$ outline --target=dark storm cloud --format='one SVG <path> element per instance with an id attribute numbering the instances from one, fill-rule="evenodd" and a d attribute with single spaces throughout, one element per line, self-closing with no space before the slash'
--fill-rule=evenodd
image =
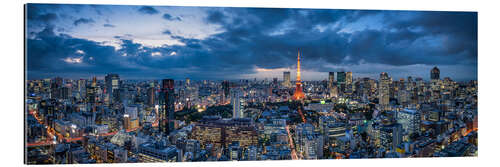
<path id="1" fill-rule="evenodd" d="M 171 21 L 176 21 L 174 20 L 178 21 L 182 21 L 183 20 L 179 17 L 178 16 L 174 17 L 167 13 L 166 12 L 163 16 L 164 19 Z"/>
<path id="2" fill-rule="evenodd" d="M 221 66 L 217 64 L 218 60 L 214 59 L 207 53 L 199 49 L 195 49 L 180 46 L 153 48 L 143 46 L 130 40 L 118 38 L 122 41 L 121 48 L 117 50 L 111 46 L 104 46 L 97 42 L 76 38 L 63 34 L 56 35 L 51 26 L 36 34 L 36 38 L 27 40 L 28 58 L 28 71 L 30 79 L 49 76 L 58 75 L 72 74 L 72 77 L 88 77 L 94 75 L 103 75 L 110 72 L 121 73 L 127 73 L 125 77 L 144 77 L 147 72 L 147 78 L 159 78 L 166 77 L 183 78 L 187 77 L 198 78 L 202 78 L 208 76 L 215 78 L 223 78 L 229 76 L 236 77 L 243 72 L 247 73 L 251 72 L 244 68 L 240 70 L 240 66 Z M 69 58 L 82 58 L 82 63 L 74 63 L 64 62 Z M 192 55 L 190 56 L 170 56 L 174 52 L 179 54 Z M 163 55 L 156 57 L 152 56 L 152 52 L 159 52 Z M 165 72 L 161 72 L 162 69 L 169 69 Z M 83 50 L 83 54 L 76 53 Z M 191 39 L 183 39 L 187 42 Z"/>
<path id="3" fill-rule="evenodd" d="M 81 18 L 76 20 L 72 23 L 76 26 L 77 26 L 81 24 L 88 24 L 96 22 L 92 19 L 90 18 Z"/>
<path id="4" fill-rule="evenodd" d="M 365 60 L 369 62 L 377 62 L 385 64 L 396 65 L 427 64 L 431 65 L 444 64 L 457 64 L 462 63 L 477 64 L 477 13 L 467 12 L 395 12 L 387 15 L 384 21 L 387 25 L 387 29 L 378 31 L 365 31 L 354 33 L 352 36 L 351 51 L 353 58 Z M 394 17 L 410 13 L 415 16 L 406 20 L 397 20 Z"/>
<path id="5" fill-rule="evenodd" d="M 143 14 L 147 14 L 152 15 L 157 14 L 160 12 L 158 11 L 154 8 L 149 6 L 144 6 L 140 8 L 139 7 L 138 12 L 139 12 Z"/>
<path id="6" fill-rule="evenodd" d="M 116 62 L 111 59 L 119 58 L 114 51 L 114 48 L 109 46 L 103 46 L 96 42 L 76 38 L 63 34 L 55 35 L 52 27 L 48 27 L 36 35 L 38 36 L 34 39 L 28 39 L 27 43 L 28 55 L 28 71 L 50 72 L 54 73 L 61 72 L 76 72 L 80 71 L 91 72 L 99 72 L 113 70 L 117 69 L 122 70 L 128 70 L 120 66 L 116 66 Z M 83 55 L 75 53 L 78 50 L 85 52 L 83 59 L 83 63 L 79 64 L 69 64 L 64 62 L 64 59 L 69 58 L 77 58 Z"/>
<path id="7" fill-rule="evenodd" d="M 132 35 L 114 37 L 122 42 L 119 49 L 111 46 L 104 46 L 100 43 L 76 38 L 63 34 L 55 35 L 53 26 L 46 26 L 44 30 L 33 34 L 36 38 L 28 40 L 28 70 L 43 73 L 85 72 L 103 74 L 112 72 L 124 74 L 130 77 L 147 77 L 156 78 L 169 77 L 180 79 L 187 77 L 195 79 L 235 79 L 245 75 L 256 73 L 255 67 L 268 69 L 295 68 L 298 48 L 302 53 L 302 67 L 306 70 L 323 72 L 340 70 L 332 66 L 352 66 L 364 63 L 372 63 L 398 67 L 420 64 L 427 65 L 470 65 L 472 69 L 477 69 L 477 14 L 465 12 L 366 11 L 344 10 L 275 9 L 271 8 L 208 8 L 205 23 L 219 25 L 221 32 L 202 39 L 187 38 L 167 29 L 162 32 L 185 45 L 166 45 L 159 47 L 148 47 L 135 42 Z M 32 20 L 47 20 L 58 19 L 35 10 L 31 16 Z M 144 6 L 138 11 L 145 14 L 155 14 L 159 13 L 155 8 Z M 382 16 L 378 23 L 382 28 L 364 28 L 375 24 L 365 20 L 371 20 L 377 16 Z M 78 58 L 82 55 L 82 63 L 68 63 L 63 60 L 69 58 Z M 162 19 L 182 21 L 179 17 L 164 14 Z M 78 50 L 84 51 L 84 55 L 74 54 Z M 351 25 L 351 23 L 361 23 L 361 25 Z M 344 33 L 344 29 L 353 29 Z M 363 70 L 370 71 L 369 67 Z"/>
<path id="8" fill-rule="evenodd" d="M 317 25 L 324 25 L 337 22 L 344 17 L 346 12 L 339 12 L 331 10 L 320 10 L 316 11 L 304 10 L 274 9 L 253 9 L 243 10 L 239 9 L 234 11 L 211 11 L 205 21 L 212 23 L 222 25 L 226 31 L 213 37 L 203 42 L 204 44 L 228 54 L 223 56 L 233 63 L 246 63 L 253 64 L 262 68 L 276 68 L 291 67 L 296 63 L 297 51 L 300 48 L 305 59 L 314 60 L 321 60 L 331 62 L 339 62 L 346 53 L 347 45 L 347 38 L 332 31 L 326 32 L 319 32 L 312 28 Z M 279 31 L 289 27 L 293 28 L 278 35 L 269 35 L 274 31 Z M 305 65 L 312 68 L 318 66 L 309 60 Z M 289 25 L 281 25 L 288 20 L 293 22 Z M 239 55 L 234 57 L 230 54 Z"/>
<path id="9" fill-rule="evenodd" d="M 238 45 L 234 49 L 241 55 L 245 53 L 251 53 L 253 63 L 260 67 L 267 68 L 275 68 L 288 67 L 296 62 L 296 48 L 301 48 L 305 59 L 315 60 L 304 62 L 305 68 L 317 69 L 319 61 L 334 64 L 356 64 L 363 62 L 378 63 L 392 65 L 430 64 L 429 65 L 466 63 L 477 64 L 477 16 L 473 13 L 441 12 L 407 12 L 415 17 L 400 21 L 391 17 L 398 17 L 398 11 L 361 11 L 339 10 L 299 10 L 277 9 L 257 9 L 241 10 L 237 11 L 217 10 L 210 12 L 205 21 L 222 25 L 226 31 L 216 36 L 219 40 L 209 40 L 207 45 L 222 46 Z M 364 30 L 346 34 L 338 33 L 339 29 L 327 30 L 323 32 L 316 31 L 315 27 L 335 23 L 342 25 L 356 21 L 360 18 L 373 16 L 378 14 L 387 15 L 383 21 L 387 26 L 379 30 Z M 276 36 L 265 34 L 287 19 L 292 20 L 291 30 Z"/>
<path id="10" fill-rule="evenodd" d="M 58 15 L 54 13 L 50 12 L 55 10 L 60 6 L 56 5 L 52 5 L 36 4 L 27 4 L 26 7 L 26 18 L 28 22 L 28 27 L 31 28 L 42 28 L 48 25 L 52 25 L 54 21 L 58 20 Z"/>

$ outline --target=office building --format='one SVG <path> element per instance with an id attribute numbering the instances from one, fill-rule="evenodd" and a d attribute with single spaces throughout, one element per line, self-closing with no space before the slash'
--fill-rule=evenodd
<path id="1" fill-rule="evenodd" d="M 167 135 L 174 129 L 174 113 L 175 109 L 174 106 L 175 100 L 174 91 L 174 80 L 172 79 L 163 79 L 162 81 L 162 85 L 160 94 L 159 103 L 160 108 L 159 109 L 159 114 L 160 120 L 159 125 L 160 131 Z"/>
<path id="2" fill-rule="evenodd" d="M 409 135 L 415 133 L 419 133 L 420 131 L 421 116 L 419 111 L 418 110 L 414 110 L 406 109 L 407 108 L 404 109 L 399 111 L 397 115 L 397 122 L 402 125 L 403 130 Z"/>
<path id="3" fill-rule="evenodd" d="M 118 74 L 109 74 L 105 76 L 106 92 L 108 95 L 110 103 L 112 103 L 119 102 L 120 98 L 120 90 L 119 92 L 120 86 L 120 79 Z"/>
<path id="4" fill-rule="evenodd" d="M 346 72 L 346 76 L 345 81 L 347 85 L 348 85 L 352 84 L 353 80 L 353 77 L 352 72 Z"/>
<path id="5" fill-rule="evenodd" d="M 290 73 L 289 71 L 285 71 L 284 73 L 283 71 L 283 86 L 289 88 L 287 87 L 291 87 Z"/>
<path id="6" fill-rule="evenodd" d="M 329 72 L 328 84 L 328 88 L 330 88 L 330 90 L 333 86 L 335 81 L 335 77 L 333 76 L 335 76 L 335 72 Z"/>
<path id="7" fill-rule="evenodd" d="M 244 103 L 245 103 L 244 99 L 243 99 L 241 90 L 238 88 L 234 88 L 232 89 L 231 90 L 231 101 L 233 118 L 243 118 Z"/>
<path id="8" fill-rule="evenodd" d="M 390 92 L 390 87 L 391 81 L 387 73 L 383 72 L 380 75 L 379 83 L 379 87 L 378 91 L 379 95 L 379 103 L 382 107 L 386 108 L 389 104 Z"/>
<path id="9" fill-rule="evenodd" d="M 343 72 L 337 72 L 337 83 L 338 85 L 343 84 L 347 83 L 346 82 L 346 73 L 342 71 Z"/>
<path id="10" fill-rule="evenodd" d="M 437 67 L 433 67 L 435 68 L 432 68 L 430 72 L 430 76 L 431 80 L 439 80 L 440 78 L 440 71 Z"/>

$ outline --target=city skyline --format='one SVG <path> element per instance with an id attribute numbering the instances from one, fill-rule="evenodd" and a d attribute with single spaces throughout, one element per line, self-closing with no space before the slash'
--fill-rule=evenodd
<path id="1" fill-rule="evenodd" d="M 427 81 L 429 77 L 428 70 L 437 65 L 442 71 L 442 76 L 459 81 L 477 80 L 477 18 L 477 13 L 473 12 L 384 11 L 362 10 L 290 9 L 260 8 L 224 8 L 190 7 L 95 5 L 54 5 L 28 4 L 27 9 L 27 49 L 26 66 L 28 79 L 37 79 L 50 78 L 58 76 L 75 79 L 117 73 L 124 79 L 159 79 L 167 77 L 178 80 L 188 78 L 195 80 L 264 79 L 281 78 L 283 71 L 295 71 L 295 50 L 301 49 L 303 80 L 323 80 L 328 78 L 328 71 L 353 71 L 354 78 L 363 77 L 378 78 L 379 73 L 386 72 L 393 78 L 420 77 Z M 53 47 L 59 48 L 56 52 Z"/>

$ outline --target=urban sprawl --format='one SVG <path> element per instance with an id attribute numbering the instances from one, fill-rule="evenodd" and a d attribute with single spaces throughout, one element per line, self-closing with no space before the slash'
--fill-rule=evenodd
<path id="1" fill-rule="evenodd" d="M 328 77 L 320 81 L 301 81 L 300 76 L 300 52 L 297 57 L 297 76 L 295 81 L 291 81 L 290 72 L 284 72 L 282 78 L 269 80 L 246 79 L 234 80 L 175 80 L 171 79 L 153 80 L 121 80 L 119 74 L 108 74 L 104 78 L 78 79 L 54 78 L 26 81 L 25 120 L 26 160 L 28 164 L 124 163 L 147 162 L 235 161 L 335 159 L 433 157 L 477 156 L 477 114 L 477 81 L 457 82 L 448 77 L 441 78 L 437 66 L 430 70 L 430 79 L 424 79 L 418 76 L 403 78 L 391 78 L 389 73 L 381 72 L 379 78 L 354 78 L 354 72 L 329 72 Z"/>

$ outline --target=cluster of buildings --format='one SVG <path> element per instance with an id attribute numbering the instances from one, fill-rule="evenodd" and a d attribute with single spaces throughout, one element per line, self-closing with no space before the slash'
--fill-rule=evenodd
<path id="1" fill-rule="evenodd" d="M 209 80 L 195 81 L 188 79 L 182 81 L 170 79 L 141 81 L 131 80 L 121 80 L 119 74 L 108 74 L 99 81 L 95 76 L 91 79 L 64 79 L 59 77 L 48 79 L 26 81 L 26 144 L 27 164 L 45 163 L 116 163 L 139 162 L 162 162 L 272 160 L 408 157 L 477 156 L 477 81 L 457 82 L 448 77 L 441 79 L 438 67 L 430 70 L 430 80 L 409 77 L 399 79 L 391 78 L 388 73 L 382 72 L 379 78 L 355 78 L 352 72 L 330 72 L 327 79 L 320 81 L 301 81 L 300 76 L 300 53 L 298 57 L 297 79 L 293 86 L 289 72 L 283 72 L 283 79 L 216 81 Z M 226 106 L 231 116 L 224 116 L 216 111 Z"/>

